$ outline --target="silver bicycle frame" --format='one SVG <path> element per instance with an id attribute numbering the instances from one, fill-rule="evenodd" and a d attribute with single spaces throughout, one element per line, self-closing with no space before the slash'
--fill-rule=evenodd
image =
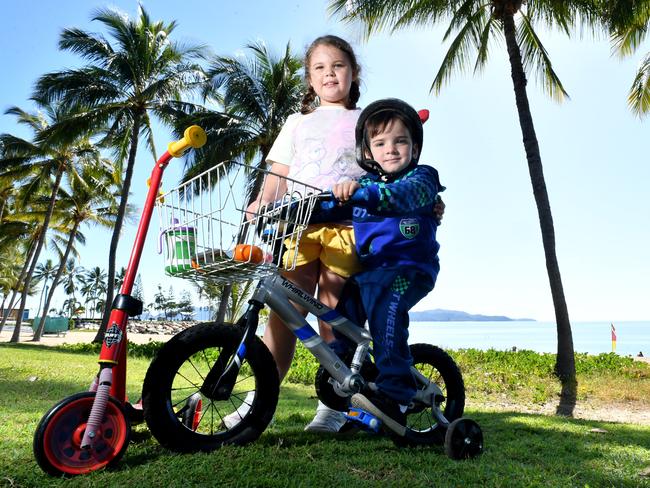
<path id="1" fill-rule="evenodd" d="M 331 376 L 345 387 L 349 382 L 351 376 L 359 372 L 363 361 L 370 347 L 371 337 L 367 330 L 358 326 L 334 310 L 326 306 L 291 282 L 280 275 L 272 275 L 261 280 L 255 293 L 253 299 L 267 304 L 315 357 Z M 357 346 L 351 367 L 346 366 L 295 307 L 291 302 L 295 303 L 322 320 L 330 324 L 333 328 L 353 341 Z"/>
<path id="2" fill-rule="evenodd" d="M 268 304 L 272 309 L 303 344 L 317 359 L 320 363 L 341 386 L 343 391 L 350 391 L 350 381 L 353 375 L 359 373 L 364 359 L 370 348 L 371 336 L 368 330 L 358 326 L 334 310 L 326 306 L 291 282 L 280 275 L 276 274 L 262 279 L 252 299 Z M 328 323 L 336 330 L 356 343 L 357 347 L 350 367 L 343 363 L 340 359 L 307 321 L 291 302 L 296 303 L 320 319 Z M 411 367 L 411 371 L 415 376 L 416 380 L 427 387 L 417 390 L 415 399 L 426 403 L 430 403 L 435 396 L 443 394 L 436 383 L 423 376 L 416 368 Z"/>

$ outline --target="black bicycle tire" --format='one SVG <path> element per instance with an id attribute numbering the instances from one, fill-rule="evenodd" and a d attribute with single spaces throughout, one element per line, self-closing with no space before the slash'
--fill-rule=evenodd
<path id="1" fill-rule="evenodd" d="M 223 427 L 216 432 L 210 430 L 209 434 L 194 431 L 186 427 L 172 405 L 172 390 L 174 379 L 179 370 L 188 359 L 211 348 L 223 348 L 234 350 L 241 340 L 242 332 L 238 327 L 230 324 L 202 323 L 185 330 L 175 336 L 162 347 L 148 368 L 143 385 L 143 403 L 145 420 L 153 436 L 166 448 L 178 452 L 212 451 L 226 444 L 243 445 L 258 439 L 271 421 L 276 409 L 279 392 L 279 381 L 275 362 L 270 352 L 258 337 L 254 337 L 248 348 L 244 362 L 249 365 L 255 381 L 256 391 L 255 399 L 250 410 L 237 425 L 230 429 Z M 210 408 L 209 399 L 204 401 L 204 411 Z"/>
<path id="2" fill-rule="evenodd" d="M 438 372 L 443 383 L 443 391 L 445 398 L 443 414 L 449 423 L 463 415 L 465 402 L 465 390 L 464 383 L 460 369 L 454 361 L 445 351 L 438 347 L 430 344 L 412 344 L 410 349 L 414 365 L 427 364 L 431 366 Z M 419 431 L 413 428 L 414 417 L 422 418 L 422 411 L 410 416 L 407 411 L 407 428 L 405 437 L 394 437 L 395 443 L 401 446 L 427 446 L 444 444 L 445 429 L 435 422 L 435 417 L 427 412 L 428 417 L 431 421 L 431 428 Z"/>

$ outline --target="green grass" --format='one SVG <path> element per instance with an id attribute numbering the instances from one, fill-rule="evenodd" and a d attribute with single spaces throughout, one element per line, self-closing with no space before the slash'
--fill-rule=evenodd
<path id="1" fill-rule="evenodd" d="M 556 486 L 561 487 L 650 487 L 650 479 L 640 475 L 650 468 L 650 426 L 578 420 L 500 411 L 490 412 L 480 408 L 480 398 L 506 394 L 509 398 L 528 402 L 539 396 L 543 402 L 556 397 L 557 387 L 547 364 L 551 359 L 525 352 L 512 353 L 457 351 L 452 353 L 463 369 L 469 398 L 479 397 L 478 406 L 465 414 L 480 423 L 485 435 L 485 454 L 472 461 L 456 462 L 447 458 L 441 449 L 398 449 L 387 438 L 362 434 L 343 439 L 304 433 L 302 429 L 312 417 L 316 402 L 313 388 L 299 383 L 285 384 L 274 422 L 258 441 L 246 447 L 228 447 L 208 454 L 176 455 L 160 447 L 142 424 L 134 427 L 130 446 L 117 468 L 65 480 L 52 478 L 41 472 L 34 459 L 32 449 L 33 434 L 42 415 L 54 404 L 69 395 L 86 390 L 96 368 L 97 354 L 82 351 L 93 346 L 57 348 L 20 344 L 0 346 L 0 466 L 0 485 L 9 487 L 54 486 L 76 487 L 97 486 L 173 487 L 178 486 L 306 486 L 310 487 L 355 486 L 453 487 L 457 486 L 514 487 Z M 581 383 L 594 384 L 598 381 L 605 392 L 620 389 L 636 393 L 642 400 L 650 387 L 650 366 L 607 358 L 578 358 Z M 143 357 L 129 357 L 127 390 L 131 399 L 137 397 L 154 345 L 133 346 L 130 351 Z M 292 373 L 292 379 L 299 382 L 312 377 L 313 364 L 300 354 Z M 597 394 L 581 391 L 583 397 Z M 605 433 L 592 432 L 594 428 L 603 429 Z"/>

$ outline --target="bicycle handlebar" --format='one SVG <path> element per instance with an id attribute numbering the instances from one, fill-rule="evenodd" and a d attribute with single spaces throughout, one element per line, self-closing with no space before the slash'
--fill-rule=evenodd
<path id="1" fill-rule="evenodd" d="M 365 188 L 358 188 L 354 193 L 347 201 L 341 202 L 335 197 L 331 191 L 326 191 L 319 195 L 319 199 L 321 200 L 320 205 L 323 210 L 330 210 L 336 206 L 340 203 L 344 205 L 356 204 L 361 206 L 368 201 L 368 190 Z"/>
<path id="2" fill-rule="evenodd" d="M 194 125 L 187 128 L 184 132 L 183 138 L 177 141 L 169 143 L 167 152 L 173 157 L 180 157 L 187 149 L 191 147 L 196 149 L 201 147 L 207 142 L 207 136 L 204 130 L 200 126 Z"/>

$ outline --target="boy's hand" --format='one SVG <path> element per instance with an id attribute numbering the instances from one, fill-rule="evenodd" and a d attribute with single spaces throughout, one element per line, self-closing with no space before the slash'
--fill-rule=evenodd
<path id="1" fill-rule="evenodd" d="M 357 181 L 347 181 L 345 182 L 335 184 L 332 188 L 332 192 L 336 198 L 338 200 L 343 203 L 348 201 L 357 189 L 361 188 Z"/>

